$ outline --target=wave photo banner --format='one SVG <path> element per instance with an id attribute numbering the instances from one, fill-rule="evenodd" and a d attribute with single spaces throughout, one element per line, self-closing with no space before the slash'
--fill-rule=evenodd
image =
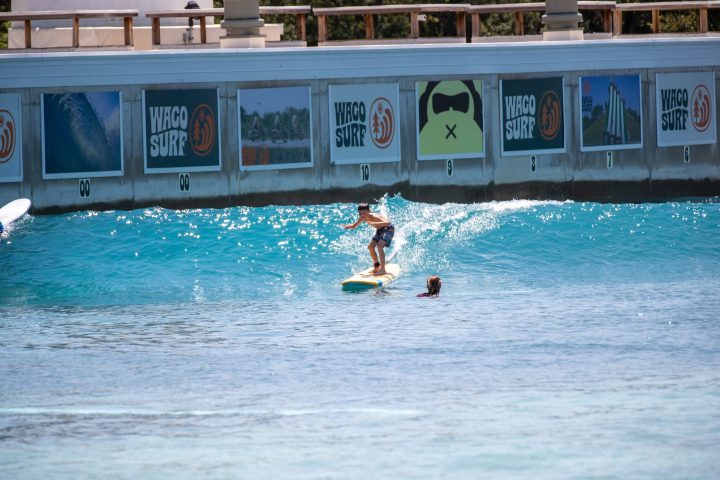
<path id="1" fill-rule="evenodd" d="M 484 156 L 484 141 L 482 87 L 482 80 L 445 80 L 416 82 L 417 128 L 416 132 L 418 160 L 469 158 L 479 158 Z"/>
<path id="2" fill-rule="evenodd" d="M 657 141 L 659 147 L 703 144 L 714 144 L 717 140 L 715 88 L 715 79 L 714 72 L 692 72 L 688 73 L 656 73 L 656 83 Z"/>
<path id="3" fill-rule="evenodd" d="M 247 170 L 260 170 L 309 167 L 313 165 L 311 98 L 309 86 L 237 89 L 238 115 L 241 161 L 240 168 Z"/>
<path id="4" fill-rule="evenodd" d="M 0 183 L 13 182 L 17 182 L 22 181 L 23 177 L 22 166 L 22 134 L 21 111 L 21 99 L 20 94 L 12 93 L 0 94 Z"/>
<path id="5" fill-rule="evenodd" d="M 337 164 L 400 162 L 400 125 L 399 86 L 396 82 L 389 84 L 373 84 L 329 85 L 330 142 L 332 163 Z"/>
<path id="6" fill-rule="evenodd" d="M 53 179 L 116 176 L 123 176 L 123 164 L 121 91 L 111 91 L 109 92 L 96 92 L 48 94 L 41 94 L 43 179 Z"/>
<path id="7" fill-rule="evenodd" d="M 501 124 L 501 147 L 503 156 L 521 155 L 541 153 L 562 153 L 566 152 L 565 139 L 564 89 L 562 77 L 500 80 Z"/>
<path id="8" fill-rule="evenodd" d="M 145 173 L 176 173 L 210 171 L 220 171 L 221 161 L 219 111 L 219 97 L 217 88 L 204 89 L 143 90 L 143 117 Z"/>
<path id="9" fill-rule="evenodd" d="M 581 131 L 581 151 L 592 151 L 643 148 L 642 135 L 641 79 L 639 74 L 629 75 L 580 77 Z"/>

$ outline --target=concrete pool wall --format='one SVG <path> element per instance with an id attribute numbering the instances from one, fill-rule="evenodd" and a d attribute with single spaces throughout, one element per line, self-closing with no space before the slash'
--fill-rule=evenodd
<path id="1" fill-rule="evenodd" d="M 0 54 L 0 94 L 14 94 L 19 100 L 21 153 L 18 177 L 2 180 L 3 170 L 0 164 L 0 205 L 20 196 L 32 198 L 35 214 L 90 209 L 128 209 L 154 205 L 182 208 L 213 206 L 308 203 L 369 200 L 387 193 L 400 193 L 408 199 L 430 202 L 458 201 L 465 202 L 515 198 L 548 198 L 609 201 L 639 201 L 720 194 L 720 155 L 717 144 L 718 82 L 720 71 L 720 37 L 678 37 L 672 38 L 405 46 L 331 47 L 243 50 L 168 50 L 145 52 L 95 52 Z M 43 122 L 43 94 L 120 91 L 121 170 L 109 174 L 74 172 L 49 176 L 43 161 L 44 131 L 54 127 Z M 180 167 L 146 172 L 143 91 L 216 89 L 219 166 L 209 171 Z M 242 167 L 237 90 L 309 86 L 312 162 L 298 166 L 247 168 Z M 418 160 L 418 82 L 482 81 L 482 154 Z M 390 161 L 335 159 L 330 90 L 363 92 L 379 84 L 397 89 L 396 140 L 399 157 Z M 518 153 L 503 146 L 501 82 L 509 89 L 513 81 L 530 89 L 537 81 L 562 77 L 564 147 L 560 151 L 541 147 Z M 580 78 L 639 76 L 641 131 L 640 145 L 581 148 L 583 95 Z M 711 141 L 696 142 L 691 134 L 686 143 L 658 146 L 656 93 L 658 73 L 711 74 Z"/>

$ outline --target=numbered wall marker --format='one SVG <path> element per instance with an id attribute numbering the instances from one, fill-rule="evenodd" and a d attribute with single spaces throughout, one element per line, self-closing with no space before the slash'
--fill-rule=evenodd
<path id="1" fill-rule="evenodd" d="M 535 155 L 532 155 L 530 158 L 530 162 L 531 172 L 535 172 L 537 168 L 536 162 L 537 160 Z"/>
<path id="2" fill-rule="evenodd" d="M 189 191 L 190 187 L 190 178 L 188 173 L 180 173 L 179 176 L 179 182 L 180 190 L 181 192 L 188 191 Z"/>
<path id="3" fill-rule="evenodd" d="M 453 159 L 448 159 L 446 163 L 446 176 L 448 177 L 452 177 L 454 172 L 454 168 Z"/>
<path id="4" fill-rule="evenodd" d="M 91 186 L 90 179 L 79 179 L 79 189 L 80 197 L 83 198 L 89 198 L 90 196 L 91 190 Z"/>
<path id="5" fill-rule="evenodd" d="M 684 146 L 683 157 L 684 163 L 690 163 L 690 147 L 688 146 Z"/>
<path id="6" fill-rule="evenodd" d="M 362 183 L 366 183 L 369 182 L 370 172 L 370 165 L 368 164 L 361 164 L 360 166 L 361 180 Z"/>
<path id="7" fill-rule="evenodd" d="M 614 165 L 613 161 L 614 163 L 613 153 L 612 151 L 608 151 L 607 154 L 607 169 L 612 169 Z"/>

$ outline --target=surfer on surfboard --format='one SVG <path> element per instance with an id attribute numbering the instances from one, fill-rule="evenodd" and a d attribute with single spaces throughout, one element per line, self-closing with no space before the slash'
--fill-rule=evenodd
<path id="1" fill-rule="evenodd" d="M 373 274 L 378 275 L 385 275 L 385 253 L 384 248 L 390 246 L 394 233 L 394 227 L 388 218 L 380 214 L 371 212 L 368 203 L 359 203 L 358 208 L 359 217 L 354 223 L 343 225 L 344 229 L 354 229 L 364 222 L 377 230 L 368 246 L 369 251 L 374 265 Z"/>

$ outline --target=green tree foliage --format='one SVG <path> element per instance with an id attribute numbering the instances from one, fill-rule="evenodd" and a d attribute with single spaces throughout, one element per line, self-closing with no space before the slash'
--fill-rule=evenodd
<path id="1" fill-rule="evenodd" d="M 367 5 L 405 4 L 420 3 L 420 1 L 404 0 L 260 0 L 260 5 L 271 6 L 309 5 L 315 8 Z M 660 18 L 660 32 L 665 33 L 697 32 L 699 28 L 699 14 L 697 10 L 661 11 Z M 365 35 L 365 24 L 362 16 L 328 16 L 328 32 L 331 40 L 363 39 Z M 398 15 L 375 15 L 375 38 L 406 38 L 410 32 L 409 16 L 405 14 Z M 427 20 L 420 23 L 420 35 L 424 37 L 435 37 L 454 36 L 456 31 L 454 13 L 439 13 L 426 16 Z M 482 16 L 483 35 L 491 36 L 504 35 L 514 35 L 515 29 L 514 16 L 510 14 L 491 14 Z M 652 33 L 652 16 L 649 12 L 627 12 L 623 14 L 623 33 Z M 272 15 L 263 17 L 267 23 L 284 23 L 284 39 L 296 39 L 296 17 L 292 15 Z M 600 11 L 583 11 L 584 32 L 603 32 L 602 15 Z M 524 13 L 524 31 L 529 35 L 542 33 L 541 12 Z M 534 0 L 433 0 L 425 3 L 437 3 L 454 4 L 458 3 L 483 4 L 527 3 Z M 310 14 L 307 18 L 307 37 L 308 45 L 317 45 L 317 18 Z M 708 26 L 710 31 L 720 31 L 720 9 L 709 9 L 708 14 Z M 0 23 L 0 48 L 7 48 L 7 32 L 10 22 Z M 0 11 L 10 11 L 11 0 L 0 0 Z M 214 7 L 223 8 L 223 0 L 213 0 Z M 468 36 L 471 31 L 470 19 L 468 15 L 466 29 Z M 618 3 L 636 3 L 640 0 L 618 0 Z M 643 1 L 663 1 L 661 0 L 642 0 Z"/>
<path id="2" fill-rule="evenodd" d="M 260 5 L 309 5 L 316 8 L 367 5 L 409 4 L 422 2 L 408 0 L 261 0 Z M 699 28 L 699 15 L 697 10 L 662 12 L 660 16 L 660 28 L 663 33 L 697 32 Z M 328 30 L 329 38 L 335 40 L 360 39 L 366 34 L 363 17 L 338 16 L 328 18 Z M 375 38 L 394 38 L 407 36 L 410 28 L 408 15 L 380 15 L 375 17 Z M 420 25 L 420 35 L 430 37 L 455 36 L 455 18 L 452 13 L 427 15 L 427 20 Z M 515 29 L 514 15 L 510 14 L 491 14 L 482 16 L 484 35 L 490 36 L 505 35 L 514 35 Z M 623 33 L 652 33 L 652 16 L 649 12 L 627 12 L 623 14 Z M 583 10 L 584 32 L 603 32 L 603 17 L 601 11 Z M 540 34 L 543 29 L 540 12 L 524 13 L 524 30 L 527 35 Z M 266 16 L 267 23 L 285 23 L 284 38 L 295 39 L 295 16 Z M 535 0 L 433 0 L 426 3 L 439 3 L 454 4 L 458 3 L 485 4 L 529 3 Z M 317 45 L 317 31 L 316 18 L 311 15 L 308 19 L 307 32 L 309 45 Z M 720 31 L 720 9 L 710 9 L 708 17 L 709 31 Z M 618 3 L 633 3 L 664 0 L 618 0 Z M 471 33 L 470 18 L 467 18 L 466 32 Z M 222 0 L 215 0 L 216 5 L 222 4 Z"/>
<path id="3" fill-rule="evenodd" d="M 8 29 L 12 22 L 0 22 L 0 49 L 6 49 L 8 46 Z M 0 12 L 6 12 L 10 11 L 10 0 L 0 0 Z"/>
<path id="4" fill-rule="evenodd" d="M 697 9 L 684 10 L 662 11 L 661 10 L 659 20 L 660 33 L 688 33 L 699 32 L 699 13 Z M 641 11 L 637 12 L 623 12 L 622 33 L 627 34 L 635 34 L 652 33 L 652 13 L 649 11 Z M 720 9 L 708 9 L 708 27 L 709 31 L 718 31 L 720 28 Z M 618 0 L 617 4 L 632 3 L 639 3 L 641 0 Z M 653 3 L 664 0 L 642 0 L 645 3 Z"/>

